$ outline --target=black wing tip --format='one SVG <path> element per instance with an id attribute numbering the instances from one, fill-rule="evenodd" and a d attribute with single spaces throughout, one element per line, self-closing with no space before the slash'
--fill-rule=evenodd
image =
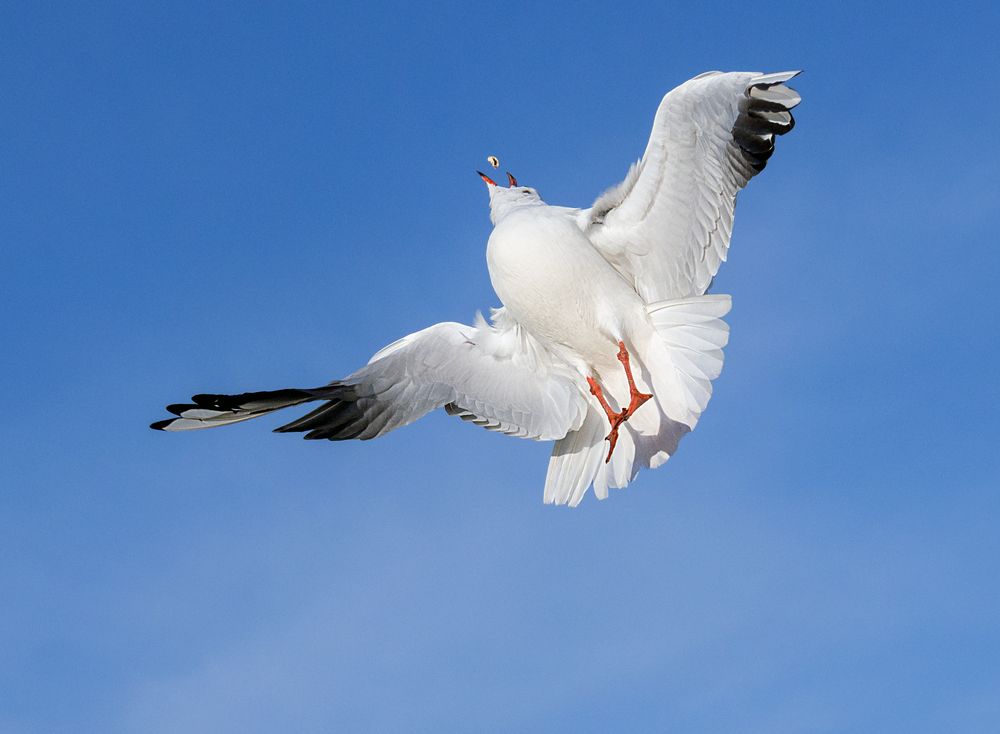
<path id="1" fill-rule="evenodd" d="M 194 408 L 205 408 L 212 409 L 217 407 L 217 403 L 223 398 L 233 396 L 228 396 L 216 394 L 196 394 L 191 397 L 192 404 L 194 405 L 188 406 Z"/>
<path id="2" fill-rule="evenodd" d="M 181 416 L 184 411 L 198 408 L 198 406 L 194 404 L 172 404 L 165 407 L 167 411 L 177 416 Z"/>
<path id="3" fill-rule="evenodd" d="M 167 419 L 151 423 L 149 426 L 152 430 L 165 431 L 168 426 L 173 423 L 175 419 Z"/>

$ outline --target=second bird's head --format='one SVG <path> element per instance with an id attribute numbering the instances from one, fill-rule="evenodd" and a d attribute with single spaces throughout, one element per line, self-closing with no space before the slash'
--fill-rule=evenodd
<path id="1" fill-rule="evenodd" d="M 516 178 L 508 172 L 507 176 L 510 184 L 506 187 L 500 186 L 484 173 L 476 171 L 487 186 L 490 198 L 491 221 L 495 224 L 502 218 L 512 211 L 521 207 L 538 205 L 543 203 L 535 189 L 518 185 Z"/>

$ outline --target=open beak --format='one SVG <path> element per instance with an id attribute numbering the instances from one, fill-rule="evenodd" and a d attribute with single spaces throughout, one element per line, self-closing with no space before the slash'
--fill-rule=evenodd
<path id="1" fill-rule="evenodd" d="M 507 174 L 509 181 L 509 186 L 512 187 L 517 187 L 518 185 L 516 178 L 508 171 Z"/>
<path id="2" fill-rule="evenodd" d="M 497 186 L 496 182 L 491 179 L 490 177 L 480 171 L 476 171 L 476 172 L 488 186 Z"/>

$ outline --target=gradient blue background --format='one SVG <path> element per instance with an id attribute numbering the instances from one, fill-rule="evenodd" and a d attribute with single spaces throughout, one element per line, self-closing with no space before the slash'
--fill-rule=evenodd
<path id="1" fill-rule="evenodd" d="M 5 5 L 0 21 L 0 357 L 0 732 L 659 731 L 710 732 L 985 732 L 1000 728 L 1000 479 L 996 303 L 998 207 L 996 5 L 927 3 L 554 5 L 198 4 Z M 486 193 L 473 172 L 490 152 L 553 204 L 587 205 L 642 152 L 654 110 L 665 90 L 706 69 L 803 69 L 798 125 L 740 200 L 733 250 L 715 288 L 734 295 L 727 363 L 706 416 L 672 461 L 601 504 L 589 497 L 576 512 L 541 505 L 548 445 L 501 438 L 437 414 L 376 442 L 332 444 L 270 434 L 279 418 L 199 434 L 163 435 L 145 427 L 190 393 L 313 385 L 347 374 L 388 341 L 438 320 L 464 320 L 496 303 L 485 268 Z"/>

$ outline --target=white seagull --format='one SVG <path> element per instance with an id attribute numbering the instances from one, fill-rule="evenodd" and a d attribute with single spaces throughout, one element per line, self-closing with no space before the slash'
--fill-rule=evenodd
<path id="1" fill-rule="evenodd" d="M 705 295 L 728 251 L 737 193 L 762 169 L 774 150 L 775 136 L 790 132 L 799 95 L 784 84 L 799 73 L 713 72 L 701 74 L 666 94 L 658 107 L 646 151 L 620 184 L 607 191 L 588 209 L 551 206 L 508 173 L 510 187 L 502 187 L 480 172 L 488 188 L 492 231 L 485 253 L 492 284 L 504 307 L 494 310 L 489 324 L 478 313 L 473 326 L 445 321 L 408 335 L 378 351 L 365 366 L 345 378 L 317 388 L 193 396 L 192 403 L 167 406 L 175 416 L 150 427 L 172 432 L 240 423 L 293 405 L 321 401 L 314 411 L 274 430 L 305 433 L 305 439 L 373 439 L 439 408 L 491 431 L 555 443 L 544 486 L 544 502 L 577 506 L 591 485 L 599 500 L 607 497 L 609 487 L 625 488 L 642 467 L 657 468 L 676 451 L 680 438 L 695 427 L 712 394 L 712 382 L 721 372 L 729 328 L 722 318 L 732 305 L 729 295 Z"/>

